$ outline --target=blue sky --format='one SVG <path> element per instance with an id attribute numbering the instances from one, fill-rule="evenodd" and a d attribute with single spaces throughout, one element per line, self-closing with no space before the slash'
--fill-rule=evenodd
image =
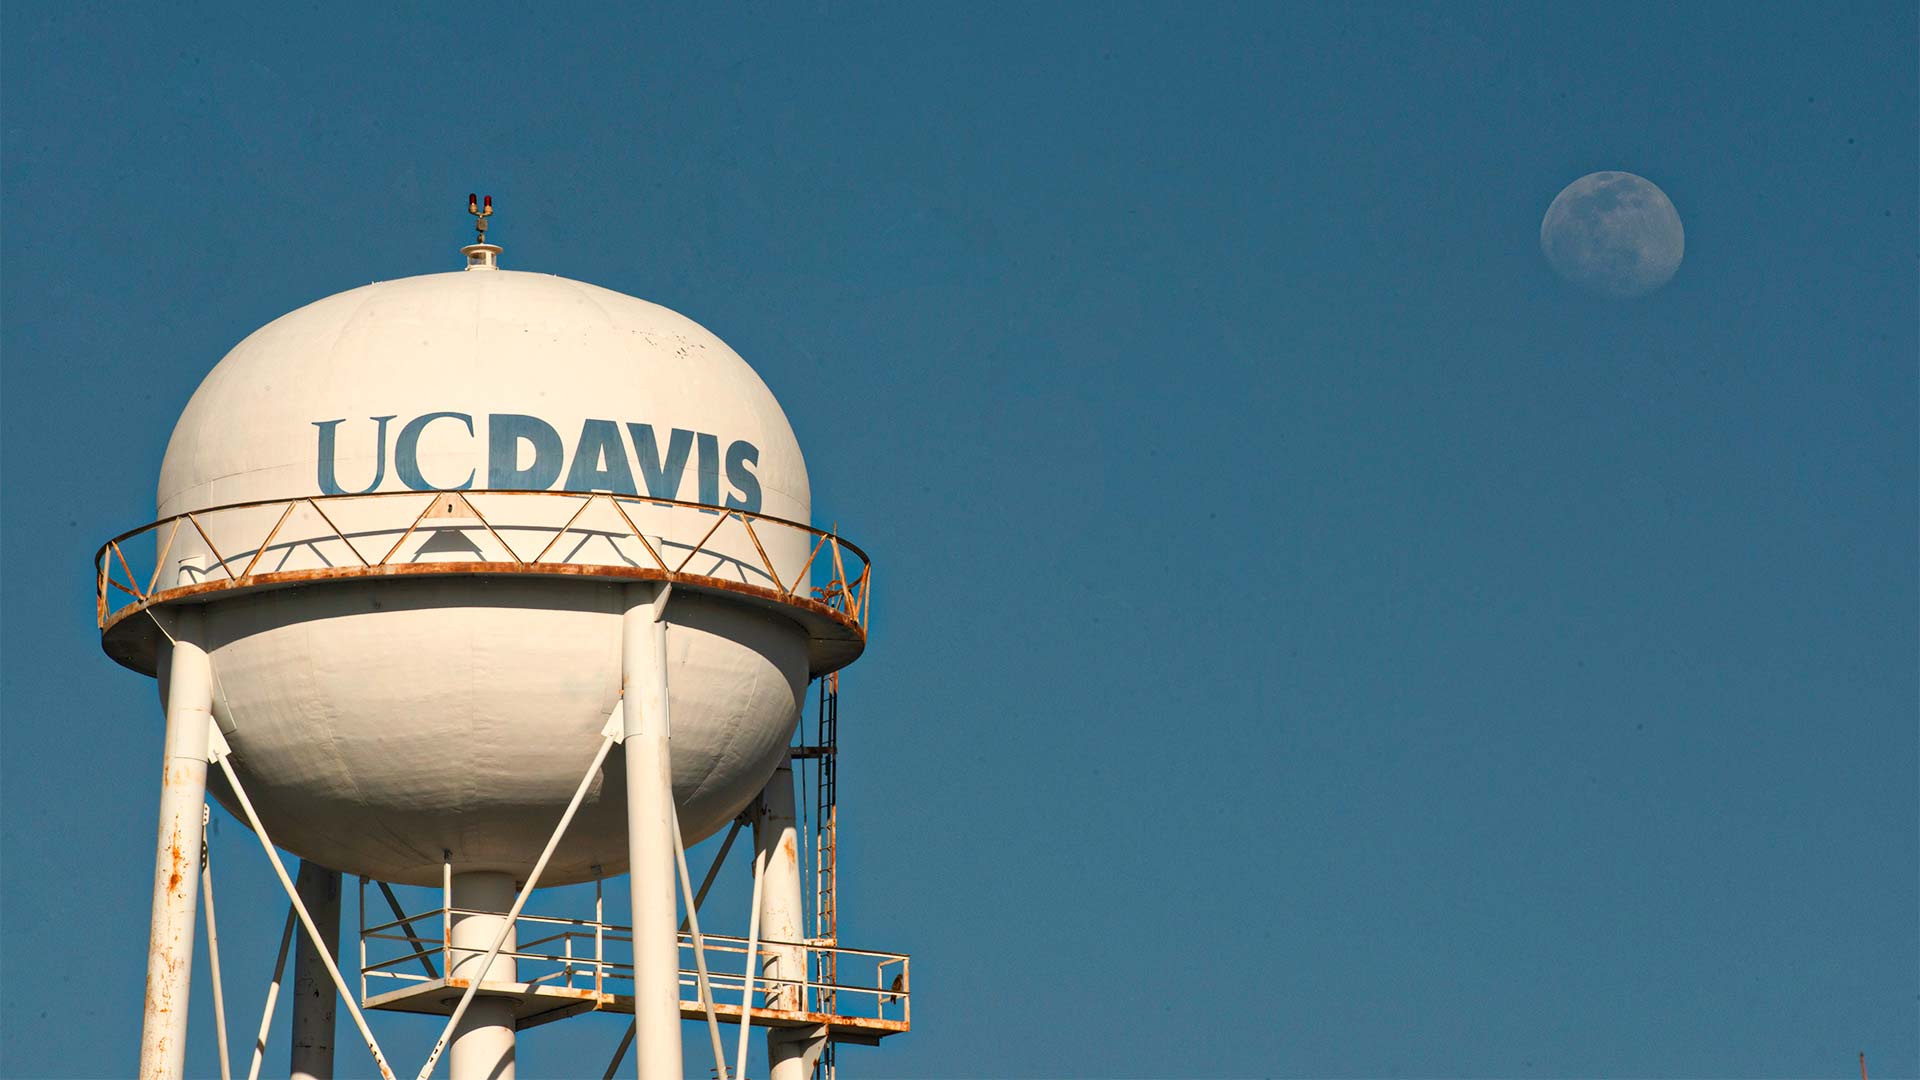
<path id="1" fill-rule="evenodd" d="M 454 268 L 468 191 L 492 192 L 506 261 L 655 299 L 706 324 L 755 365 L 790 414 L 812 472 L 816 511 L 875 555 L 874 640 L 843 695 L 844 937 L 915 954 L 915 1032 L 882 1049 L 843 1052 L 847 1075 L 1788 1077 L 1920 1074 L 1920 717 L 1917 468 L 1916 16 L 1912 4 L 882 7 L 566 10 L 463 4 L 441 16 L 376 7 L 140 9 L 18 2 L 0 24 L 3 303 L 0 744 L 1 1071 L 10 1076 L 122 1076 L 136 1060 L 161 719 L 154 688 L 99 653 L 88 559 L 102 539 L 147 520 L 167 432 L 200 378 L 240 337 L 291 308 L 369 281 Z M 1564 184 L 1601 168 L 1638 172 L 1666 190 L 1687 226 L 1687 258 L 1668 287 L 1634 302 L 1587 298 L 1553 276 L 1537 247 L 1540 216 Z M 232 1009 L 254 1014 L 284 908 L 258 849 L 230 818 L 213 841 Z M 621 1025 L 602 1016 L 529 1032 L 520 1059 L 528 1074 L 599 1075 Z M 421 1060 L 434 1031 L 406 1017 L 379 1020 L 396 1058 Z M 210 998 L 197 978 L 193 1063 L 214 1069 Z"/>

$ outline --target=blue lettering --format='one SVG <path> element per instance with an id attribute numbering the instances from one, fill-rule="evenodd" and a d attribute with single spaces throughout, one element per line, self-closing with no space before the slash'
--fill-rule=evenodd
<path id="1" fill-rule="evenodd" d="M 660 453 L 652 425 L 629 423 L 627 426 L 633 441 L 641 472 L 649 497 L 676 499 L 694 438 L 692 431 L 672 428 L 664 458 Z"/>
<path id="2" fill-rule="evenodd" d="M 617 494 L 635 495 L 637 491 L 617 424 L 609 420 L 588 419 L 584 423 L 573 461 L 564 486 L 569 491 L 607 491 Z"/>
<path id="3" fill-rule="evenodd" d="M 726 470 L 728 482 L 740 492 L 739 500 L 729 493 L 726 505 L 730 508 L 743 509 L 751 513 L 758 513 L 761 505 L 761 490 L 757 477 L 746 467 L 757 463 L 758 450 L 754 445 L 743 440 L 735 440 L 728 448 L 726 458 Z"/>
<path id="4" fill-rule="evenodd" d="M 496 414 L 488 416 L 489 439 L 488 488 L 496 490 L 547 490 L 558 480 L 563 465 L 564 447 L 560 436 L 554 428 L 539 418 L 522 414 Z M 519 467 L 519 443 L 524 440 L 532 446 L 535 455 L 532 462 L 525 470 Z"/>
<path id="5" fill-rule="evenodd" d="M 717 435 L 697 432 L 698 460 L 698 502 L 708 505 L 717 505 L 719 501 L 720 457 Z"/>
<path id="6" fill-rule="evenodd" d="M 559 433 L 549 422 L 527 414 L 495 413 L 487 415 L 486 490 L 552 490 L 565 470 L 564 490 L 640 495 L 631 463 L 638 461 L 647 498 L 680 499 L 690 458 L 695 457 L 696 491 L 689 497 L 703 505 L 723 507 L 757 513 L 762 508 L 763 490 L 757 470 L 761 450 L 749 440 L 734 440 L 724 447 L 716 434 L 671 427 L 664 448 L 654 425 L 626 422 L 634 456 L 630 458 L 616 421 L 585 419 L 568 468 L 566 448 Z M 409 490 L 472 490 L 479 472 L 475 468 L 455 487 L 438 487 L 422 474 L 419 443 L 434 421 L 453 420 L 463 424 L 470 439 L 477 433 L 472 414 L 437 410 L 411 419 L 400 429 L 392 449 L 396 479 Z M 378 491 L 386 479 L 388 425 L 396 416 L 374 416 L 374 465 L 371 482 L 358 491 L 346 491 L 337 480 L 337 465 L 340 419 L 312 422 L 317 431 L 317 483 L 323 495 L 361 495 Z M 531 458 L 523 468 L 524 446 L 531 449 Z"/>
<path id="7" fill-rule="evenodd" d="M 372 482 L 359 492 L 346 492 L 337 484 L 335 470 L 336 440 L 335 429 L 344 419 L 312 423 L 319 429 L 317 454 L 318 470 L 318 485 L 323 495 L 366 494 L 375 490 L 383 483 L 386 464 L 386 450 L 385 433 L 388 423 L 394 416 L 369 417 L 376 422 L 376 468 Z"/>
<path id="8" fill-rule="evenodd" d="M 426 427 L 436 419 L 451 418 L 464 422 L 469 436 L 473 434 L 472 418 L 468 414 L 442 411 L 425 414 L 410 421 L 400 432 L 395 446 L 395 466 L 398 477 L 407 488 L 418 491 L 438 490 L 421 475 L 418 463 L 418 442 Z M 476 472 L 470 470 L 468 477 L 458 485 L 447 490 L 466 490 L 472 487 Z"/>

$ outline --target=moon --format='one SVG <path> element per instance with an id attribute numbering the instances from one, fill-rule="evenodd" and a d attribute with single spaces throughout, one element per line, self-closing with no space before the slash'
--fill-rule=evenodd
<path id="1" fill-rule="evenodd" d="M 1540 248 L 1556 272 L 1574 284 L 1601 295 L 1616 298 L 1638 297 L 1659 288 L 1672 278 L 1684 255 L 1684 229 L 1672 202 L 1658 186 L 1632 173 L 1602 170 L 1582 177 L 1565 187 L 1551 203 L 1540 225 Z"/>

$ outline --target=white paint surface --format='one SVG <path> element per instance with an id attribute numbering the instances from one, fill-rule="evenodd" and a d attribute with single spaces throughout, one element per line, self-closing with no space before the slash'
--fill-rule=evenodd
<path id="1" fill-rule="evenodd" d="M 205 631 L 214 677 L 214 709 L 246 785 L 276 841 L 307 859 L 379 879 L 436 885 L 445 848 L 458 870 L 525 874 L 587 765 L 620 692 L 621 586 L 584 580 L 501 577 L 356 580 L 237 595 L 207 605 Z M 211 372 L 182 415 L 169 446 L 157 494 L 161 516 L 233 502 L 319 494 L 317 423 L 339 419 L 335 476 L 347 490 L 360 491 L 377 471 L 371 417 L 392 415 L 388 443 L 409 419 L 438 411 L 468 414 L 476 429 L 443 418 L 420 432 L 418 470 L 431 483 L 486 482 L 487 415 L 536 415 L 562 434 L 569 460 L 585 420 L 651 424 L 664 445 L 674 427 L 754 444 L 763 513 L 805 522 L 811 507 L 805 465 L 784 414 L 757 375 L 713 334 L 665 308 L 586 284 L 525 272 L 442 273 L 354 289 L 292 312 L 250 336 Z M 677 591 L 667 612 L 674 798 L 690 844 L 722 826 L 747 804 L 782 758 L 808 677 L 806 634 L 779 614 Z M 554 859 L 544 883 L 561 884 L 626 869 L 624 763 L 613 755 Z M 351 562 L 329 528 L 304 511 L 288 519 L 267 556 L 283 571 Z M 362 502 L 341 528 L 377 558 L 418 515 L 423 497 Z M 493 541 L 470 521 L 417 531 L 403 561 L 500 559 L 477 548 Z M 690 549 L 716 518 L 693 510 L 657 510 L 639 524 L 651 536 Z M 552 505 L 517 533 L 474 491 L 474 502 L 513 544 L 557 527 L 573 509 L 564 499 L 509 500 Z M 167 564 L 184 582 L 212 563 L 197 537 L 182 535 Z M 570 562 L 641 562 L 639 545 L 590 539 Z M 807 537 L 795 532 L 760 537 L 778 566 L 796 567 L 807 558 Z M 697 499 L 697 461 L 690 460 L 678 497 Z M 382 491 L 403 489 L 389 444 Z M 272 529 L 279 507 L 264 512 L 250 544 Z M 216 535 L 223 555 L 244 560 L 252 553 Z M 748 558 L 744 532 L 733 550 Z"/>
<path id="2" fill-rule="evenodd" d="M 212 673 L 206 652 L 199 643 L 200 618 L 190 611 L 177 620 L 179 641 L 170 649 L 159 688 L 166 711 L 166 733 L 155 862 L 139 1076 L 144 1080 L 174 1080 L 185 1075 L 186 1041 L 202 851 Z"/>

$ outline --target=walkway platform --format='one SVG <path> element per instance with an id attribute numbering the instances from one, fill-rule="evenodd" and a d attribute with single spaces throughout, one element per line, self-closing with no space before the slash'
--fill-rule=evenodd
<path id="1" fill-rule="evenodd" d="M 504 998 L 513 1002 L 517 1028 L 522 1030 L 591 1011 L 632 1014 L 632 995 L 594 991 L 591 987 L 571 987 L 542 984 L 488 982 L 482 984 L 475 997 Z M 816 1012 L 755 1008 L 750 1023 L 765 1027 L 824 1029 L 830 1041 L 876 1046 L 885 1036 L 909 1031 L 909 1021 Z M 441 978 L 416 982 L 364 999 L 365 1008 L 433 1015 L 449 1016 L 469 984 L 469 980 Z M 739 1023 L 743 1012 L 739 1003 L 715 1002 L 715 1018 L 723 1023 Z M 704 1021 L 706 1013 L 700 1002 L 681 1000 L 682 1020 Z"/>

